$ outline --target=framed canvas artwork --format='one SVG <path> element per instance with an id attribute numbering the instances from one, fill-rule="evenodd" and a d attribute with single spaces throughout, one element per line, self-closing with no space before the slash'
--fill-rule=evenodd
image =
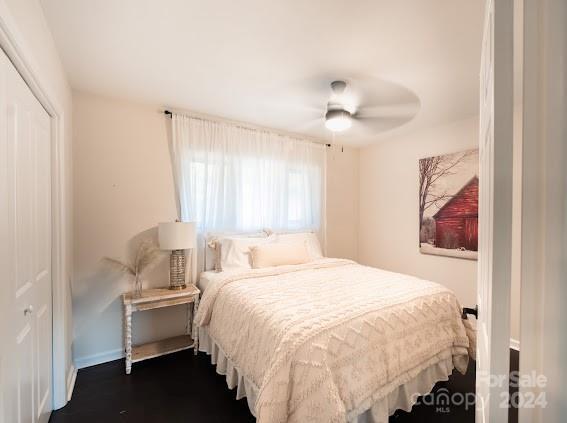
<path id="1" fill-rule="evenodd" d="M 478 253 L 478 193 L 479 189 L 478 168 L 478 149 L 419 159 L 419 246 L 422 253 L 476 260 Z"/>

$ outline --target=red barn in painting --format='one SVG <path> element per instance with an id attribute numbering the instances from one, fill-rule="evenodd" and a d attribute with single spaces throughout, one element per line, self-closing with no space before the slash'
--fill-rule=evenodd
<path id="1" fill-rule="evenodd" d="M 436 247 L 452 249 L 461 248 L 472 251 L 478 251 L 478 193 L 479 181 L 477 175 L 461 188 L 461 190 L 448 201 L 440 209 L 434 216 L 436 232 L 435 233 Z"/>

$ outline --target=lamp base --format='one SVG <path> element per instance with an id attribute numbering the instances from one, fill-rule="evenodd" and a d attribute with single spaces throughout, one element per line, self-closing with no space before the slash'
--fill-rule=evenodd
<path id="1" fill-rule="evenodd" d="M 169 290 L 181 290 L 186 288 L 185 279 L 186 258 L 183 250 L 172 250 L 170 257 L 170 267 Z"/>
<path id="2" fill-rule="evenodd" d="M 186 288 L 187 287 L 186 284 L 182 284 L 184 285 L 177 285 L 173 286 L 171 285 L 167 288 L 170 290 L 182 290 Z"/>

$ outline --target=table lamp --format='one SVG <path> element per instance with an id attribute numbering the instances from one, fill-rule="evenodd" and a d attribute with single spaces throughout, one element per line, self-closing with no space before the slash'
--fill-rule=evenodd
<path id="1" fill-rule="evenodd" d="M 159 223 L 158 237 L 160 249 L 165 250 L 171 250 L 170 263 L 169 290 L 178 290 L 186 288 L 185 280 L 186 264 L 186 258 L 184 250 L 194 248 L 196 244 L 196 226 L 194 222 L 171 222 Z"/>

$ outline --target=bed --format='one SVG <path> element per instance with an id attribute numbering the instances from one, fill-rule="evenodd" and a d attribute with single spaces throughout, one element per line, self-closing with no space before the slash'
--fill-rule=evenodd
<path id="1" fill-rule="evenodd" d="M 257 269 L 235 269 L 219 272 L 204 272 L 199 283 L 202 295 L 195 321 L 199 335 L 199 350 L 210 354 L 218 373 L 225 375 L 229 388 L 237 388 L 237 399 L 246 397 L 251 411 L 259 423 L 290 422 L 388 422 L 388 416 L 398 409 L 409 411 L 419 396 L 430 391 L 436 382 L 447 379 L 454 369 L 464 373 L 474 352 L 474 332 L 467 320 L 462 320 L 460 305 L 452 292 L 439 284 L 409 276 L 360 265 L 352 261 L 343 259 L 318 258 L 308 263 Z"/>

